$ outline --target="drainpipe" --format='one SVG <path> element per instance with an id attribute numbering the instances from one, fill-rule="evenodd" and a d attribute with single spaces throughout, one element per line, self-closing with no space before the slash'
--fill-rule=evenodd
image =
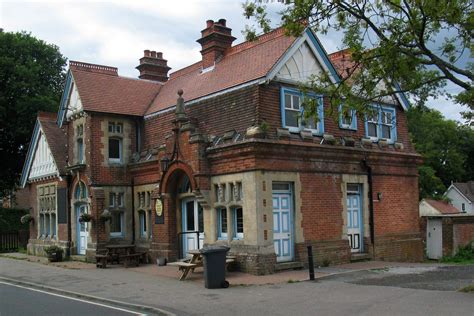
<path id="1" fill-rule="evenodd" d="M 368 187 L 369 209 L 369 217 L 370 235 L 373 251 L 373 256 L 375 259 L 375 236 L 374 217 L 373 192 L 372 172 L 372 168 L 368 164 L 366 159 L 365 158 L 362 162 L 363 167 L 367 170 L 368 182 Z"/>
<path id="2" fill-rule="evenodd" d="M 66 209 L 68 210 L 67 223 L 67 236 L 68 246 L 66 250 L 66 257 L 70 257 L 71 253 L 72 239 L 72 231 L 71 219 L 73 211 L 71 208 L 70 201 L 72 197 L 71 194 L 72 190 L 70 189 L 71 187 L 71 175 L 67 174 L 66 177 L 67 186 L 66 203 Z"/>
<path id="3" fill-rule="evenodd" d="M 135 243 L 135 205 L 134 201 L 135 197 L 134 182 L 134 177 L 132 177 L 131 180 L 132 198 L 131 197 L 132 207 L 132 245 L 136 244 Z"/>

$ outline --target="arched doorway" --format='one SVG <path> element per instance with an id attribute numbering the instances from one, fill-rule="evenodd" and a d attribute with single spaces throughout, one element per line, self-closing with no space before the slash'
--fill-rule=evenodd
<path id="1" fill-rule="evenodd" d="M 202 248 L 204 241 L 204 218 L 203 209 L 192 192 L 188 177 L 184 175 L 181 180 L 181 183 L 178 190 L 178 204 L 181 208 L 181 217 L 182 221 L 181 226 L 180 239 L 182 252 L 180 254 L 183 258 L 187 256 L 189 251 Z"/>
<path id="2" fill-rule="evenodd" d="M 88 237 L 89 223 L 80 221 L 82 214 L 88 214 L 88 201 L 87 188 L 85 184 L 81 181 L 79 181 L 76 186 L 74 193 L 74 203 L 73 203 L 75 211 L 76 239 L 76 251 L 78 255 L 86 255 Z"/>
<path id="3" fill-rule="evenodd" d="M 202 207 L 196 197 L 196 184 L 191 167 L 183 162 L 176 161 L 171 165 L 163 176 L 160 187 L 160 193 L 164 199 L 165 206 L 169 211 L 169 222 L 168 227 L 171 239 L 177 238 L 178 243 L 177 248 L 177 256 L 181 258 L 187 257 L 190 250 L 194 250 L 202 248 L 204 241 L 204 212 Z"/>

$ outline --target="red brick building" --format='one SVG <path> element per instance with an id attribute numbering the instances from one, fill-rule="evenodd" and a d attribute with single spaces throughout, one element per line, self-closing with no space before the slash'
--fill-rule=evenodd
<path id="1" fill-rule="evenodd" d="M 231 30 L 223 20 L 208 22 L 198 41 L 202 47 L 202 60 L 168 75 L 169 68 L 161 53 L 146 50 L 137 67 L 140 79 L 119 77 L 117 68 L 71 61 L 61 105 L 57 117 L 40 113 L 21 181 L 30 190 L 32 211 L 35 218 L 29 245 L 30 253 L 41 253 L 44 244 L 58 243 L 72 254 L 81 254 L 92 257 L 97 249 L 112 243 L 132 243 L 148 249 L 153 258 L 161 256 L 173 260 L 183 257 L 189 249 L 199 248 L 206 244 L 222 243 L 230 246 L 241 270 L 257 274 L 273 273 L 277 267 L 297 265 L 306 261 L 306 246 L 312 244 L 317 264 L 347 262 L 357 255 L 389 260 L 421 260 L 423 252 L 419 229 L 417 165 L 421 162 L 409 141 L 405 113 L 409 105 L 402 93 L 374 106 L 375 113 L 371 118 L 352 112 L 350 116 L 330 115 L 329 105 L 325 96 L 314 94 L 303 95 L 297 87 L 311 75 L 327 72 L 336 84 L 344 67 L 345 52 L 339 52 L 328 56 L 313 32 L 308 29 L 298 38 L 288 37 L 279 29 L 259 37 L 254 41 L 232 46 Z M 308 97 L 316 100 L 319 108 L 319 120 L 304 120 L 302 101 Z M 90 222 L 79 222 L 82 213 L 91 214 Z"/>

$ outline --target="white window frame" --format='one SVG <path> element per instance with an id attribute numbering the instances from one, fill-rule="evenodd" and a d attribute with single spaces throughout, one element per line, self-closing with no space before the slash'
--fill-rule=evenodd
<path id="1" fill-rule="evenodd" d="M 315 122 L 315 128 L 308 128 L 301 123 L 304 118 L 304 107 L 302 106 L 304 98 L 303 93 L 297 89 L 286 87 L 281 87 L 280 105 L 282 124 L 283 127 L 288 128 L 289 132 L 298 133 L 303 130 L 310 131 L 314 135 L 322 135 L 324 132 L 324 115 L 323 96 L 310 93 L 305 96 L 317 100 L 318 104 L 318 122 Z M 297 119 L 298 127 L 294 126 L 286 126 L 286 110 L 295 111 L 299 111 L 299 118 Z M 293 109 L 293 97 L 295 96 L 299 97 L 299 110 Z M 291 101 L 292 99 L 291 109 L 286 108 L 286 95 L 292 95 Z"/>

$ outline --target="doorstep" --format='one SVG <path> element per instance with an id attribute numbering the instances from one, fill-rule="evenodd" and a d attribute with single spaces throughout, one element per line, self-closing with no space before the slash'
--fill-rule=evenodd
<path id="1" fill-rule="evenodd" d="M 280 271 L 289 270 L 299 270 L 304 268 L 304 264 L 301 262 L 295 261 L 291 261 L 293 262 L 284 262 L 275 264 L 275 270 L 276 272 Z"/>
<path id="2" fill-rule="evenodd" d="M 350 261 L 353 262 L 369 261 L 373 260 L 372 259 L 369 253 L 353 253 L 352 252 Z"/>

